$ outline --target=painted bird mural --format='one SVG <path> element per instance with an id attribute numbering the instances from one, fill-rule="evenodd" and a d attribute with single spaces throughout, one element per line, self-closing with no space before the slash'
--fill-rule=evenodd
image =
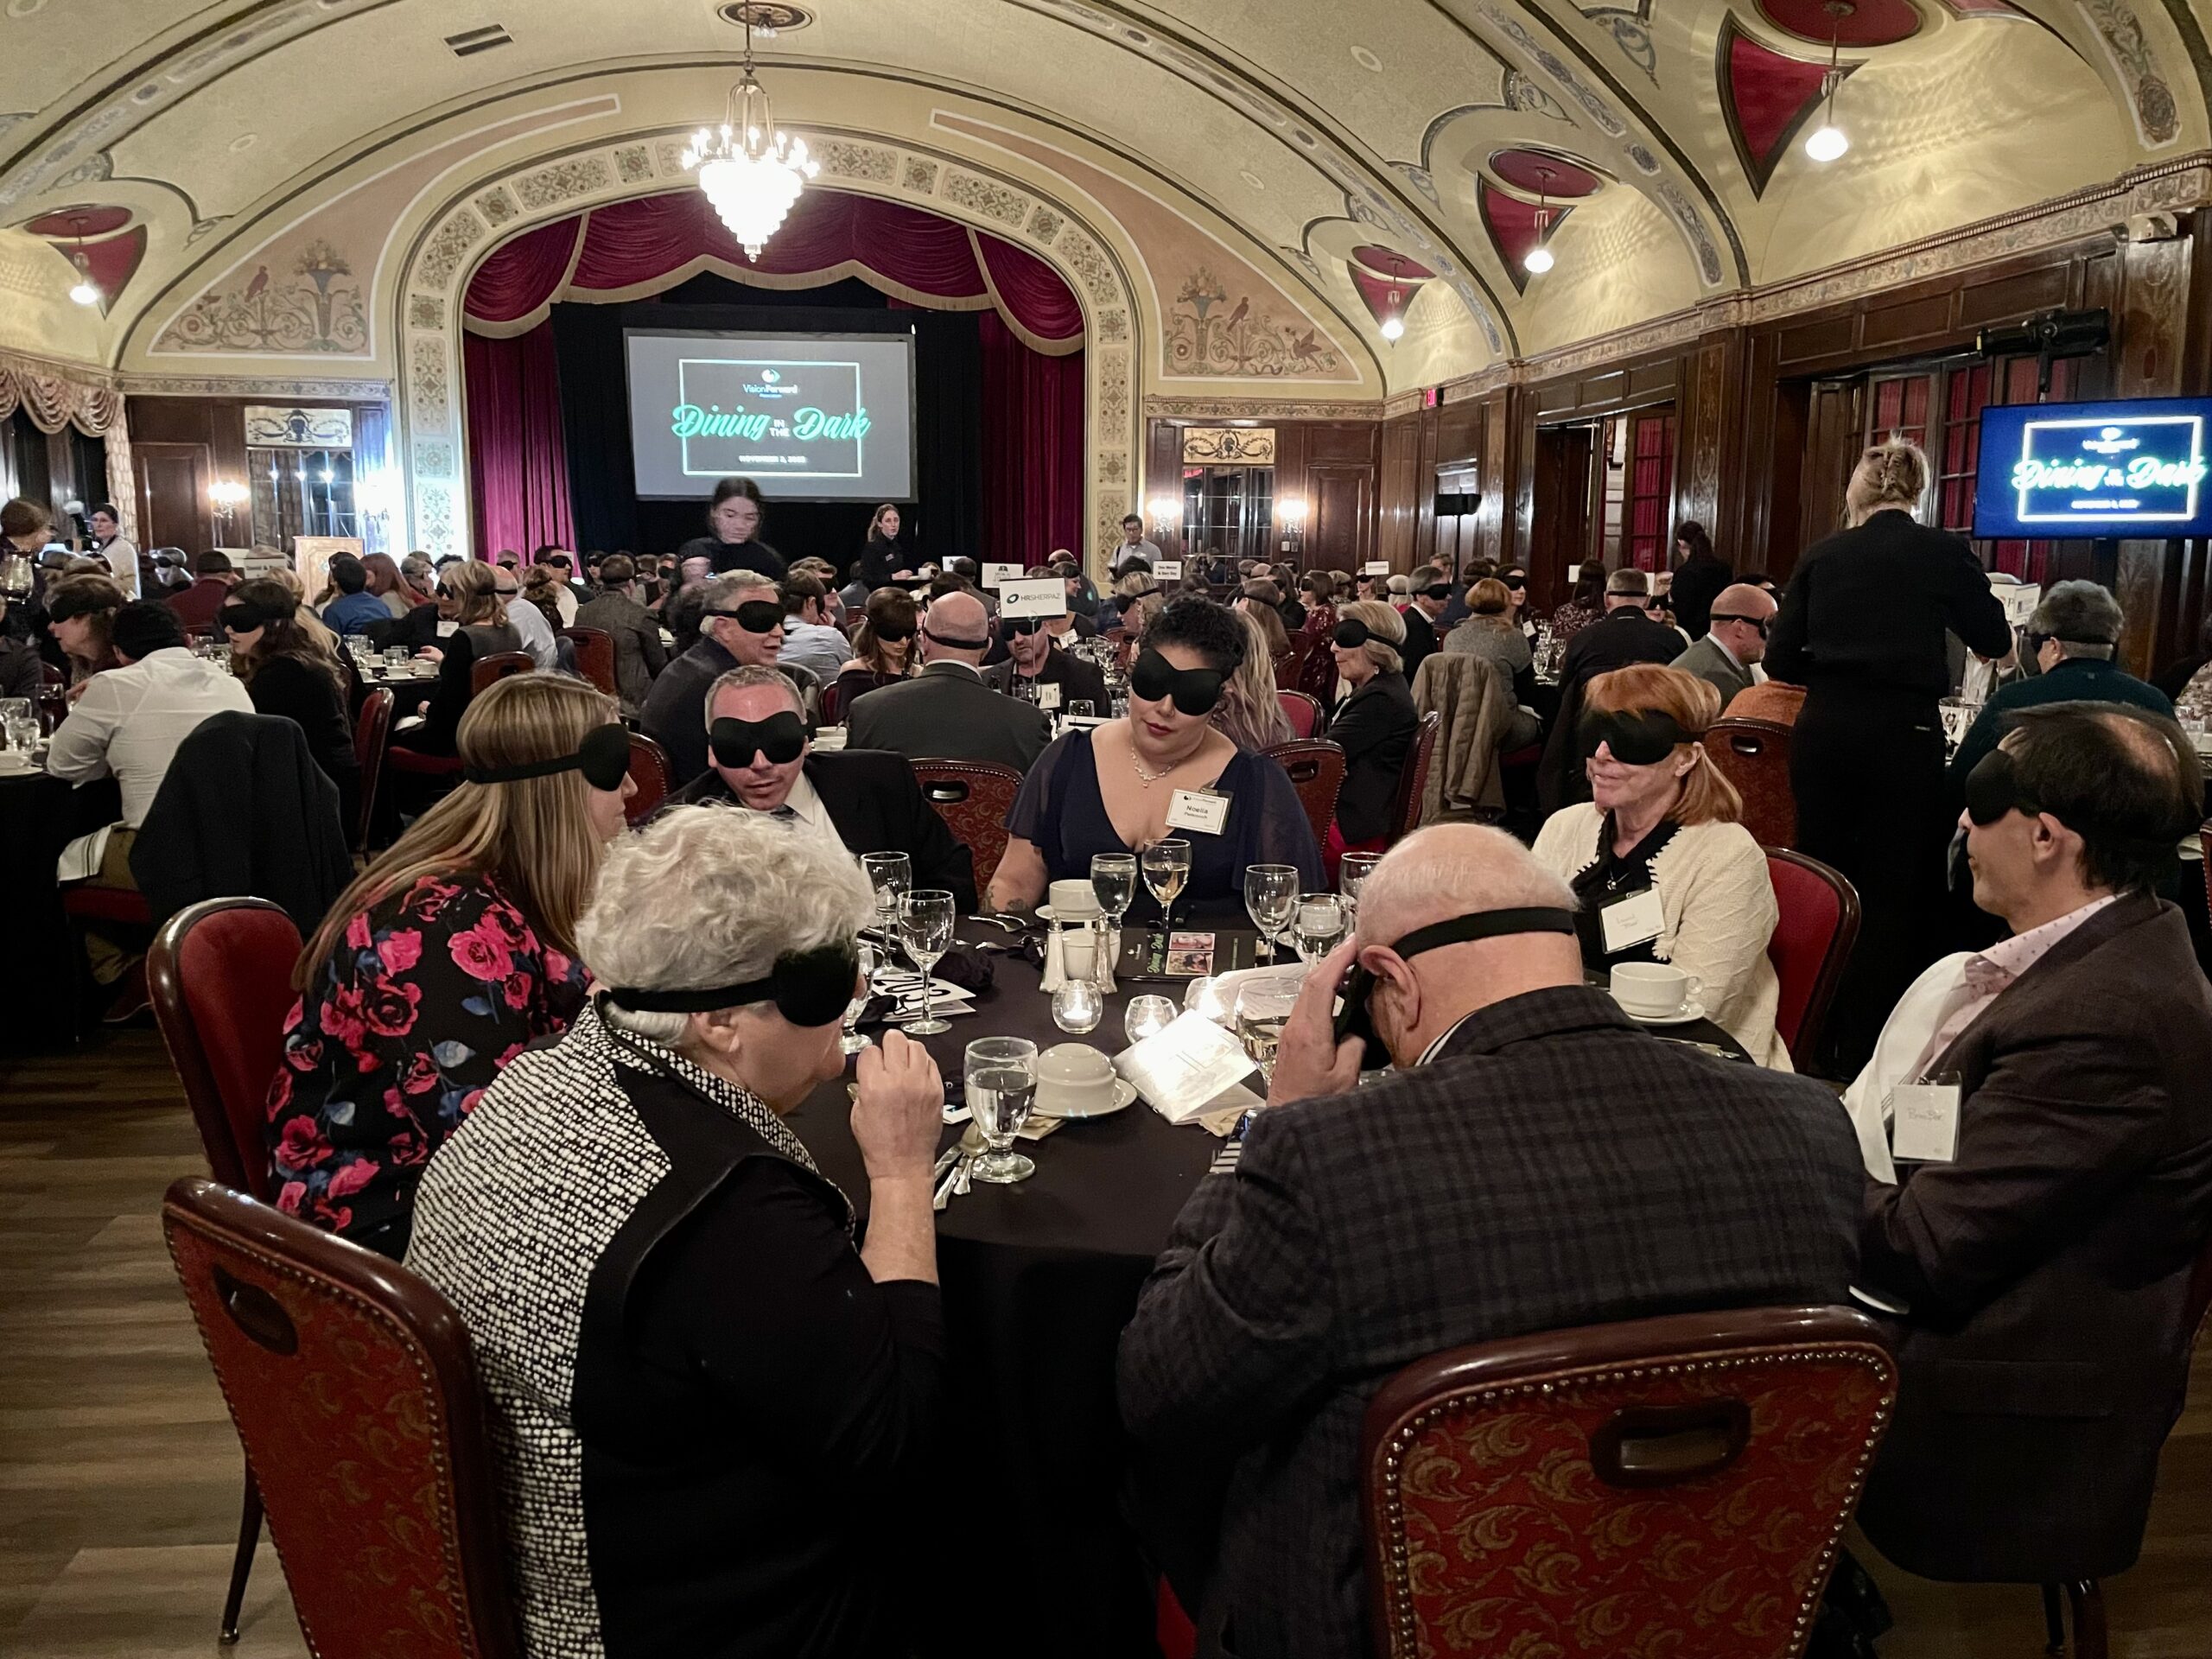
<path id="1" fill-rule="evenodd" d="M 250 302 L 260 296 L 269 283 L 269 268 L 264 264 L 259 266 L 244 292 L 244 298 Z"/>

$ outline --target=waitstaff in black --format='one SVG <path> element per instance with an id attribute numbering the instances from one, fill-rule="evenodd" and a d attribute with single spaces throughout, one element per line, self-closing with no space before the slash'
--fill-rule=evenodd
<path id="1" fill-rule="evenodd" d="M 757 486 L 748 478 L 731 477 L 721 480 L 715 487 L 709 515 L 709 534 L 687 542 L 679 551 L 679 561 L 700 556 L 710 560 L 712 572 L 717 575 L 741 569 L 753 569 L 779 582 L 787 572 L 787 563 L 778 551 L 760 539 L 765 516 L 765 502 Z"/>
<path id="2" fill-rule="evenodd" d="M 1863 907 L 1862 931 L 1828 1022 L 1836 1075 L 1851 1077 L 1869 1057 L 1884 1020 L 1908 983 L 1943 950 L 1943 869 L 1953 813 L 1944 779 L 1944 742 L 1936 702 L 1949 690 L 1946 631 L 1978 654 L 1994 659 L 2012 652 L 2012 632 L 1978 559 L 1960 537 L 1916 523 L 1912 513 L 1929 486 L 1929 460 L 1917 446 L 1897 438 L 1866 452 L 1846 492 L 1848 528 L 1816 543 L 1801 559 L 1776 616 L 1764 662 L 1773 677 L 1808 688 L 1790 747 L 1800 850 L 1838 868 L 1857 886 Z"/>

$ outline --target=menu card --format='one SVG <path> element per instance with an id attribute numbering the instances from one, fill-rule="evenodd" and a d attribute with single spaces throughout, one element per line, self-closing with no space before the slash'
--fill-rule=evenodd
<path id="1" fill-rule="evenodd" d="M 1184 1123 L 1199 1117 L 1223 1093 L 1256 1069 L 1234 1034 L 1198 1013 L 1185 1012 L 1160 1031 L 1126 1049 L 1113 1060 L 1116 1071 L 1171 1123 Z"/>

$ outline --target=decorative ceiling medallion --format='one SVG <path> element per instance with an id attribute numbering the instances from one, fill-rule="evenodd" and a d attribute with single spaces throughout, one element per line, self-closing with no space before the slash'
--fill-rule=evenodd
<path id="1" fill-rule="evenodd" d="M 1605 175 L 1588 163 L 1555 151 L 1529 147 L 1513 147 L 1493 152 L 1487 162 L 1490 172 L 1501 181 L 1525 193 L 1544 193 L 1554 198 L 1580 199 L 1592 195 L 1608 181 Z"/>
<path id="2" fill-rule="evenodd" d="M 1353 60 L 1362 67 L 1371 73 L 1382 73 L 1383 67 L 1382 61 L 1375 53 L 1364 46 L 1354 45 L 1350 49 Z"/>
<path id="3" fill-rule="evenodd" d="M 132 211 L 123 207 L 84 204 L 57 208 L 27 221 L 21 228 L 31 234 L 51 238 L 73 239 L 77 238 L 93 238 L 111 235 L 132 223 Z"/>
<path id="4" fill-rule="evenodd" d="M 755 35 L 772 36 L 806 28 L 815 22 L 814 13 L 784 0 L 733 0 L 718 7 L 718 15 L 726 22 L 741 29 L 749 24 Z"/>
<path id="5" fill-rule="evenodd" d="M 1773 27 L 1803 41 L 1827 48 L 1833 39 L 1844 47 L 1865 48 L 1891 45 L 1914 36 L 1923 27 L 1923 18 L 1910 0 L 1854 0 L 1853 10 L 1839 17 L 1827 10 L 1823 0 L 1757 0 L 1758 12 Z"/>
<path id="6" fill-rule="evenodd" d="M 1364 244 L 1351 250 L 1351 258 L 1357 265 L 1385 280 L 1427 280 L 1435 276 L 1433 270 L 1389 248 L 1372 244 Z"/>
<path id="7" fill-rule="evenodd" d="M 1264 191 L 1265 188 L 1264 182 L 1258 175 L 1249 170 L 1240 170 L 1239 176 L 1243 182 L 1255 191 Z"/>

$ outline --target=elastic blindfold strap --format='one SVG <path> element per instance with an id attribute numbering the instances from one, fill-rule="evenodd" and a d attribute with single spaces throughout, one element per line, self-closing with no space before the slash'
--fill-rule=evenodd
<path id="1" fill-rule="evenodd" d="M 939 634 L 924 624 L 920 632 L 930 640 L 950 648 L 969 650 L 987 650 L 991 643 L 988 639 L 969 639 Z"/>
<path id="2" fill-rule="evenodd" d="M 586 734 L 575 753 L 550 760 L 500 768 L 468 768 L 464 773 L 466 781 L 483 785 L 556 775 L 569 770 L 582 770 L 588 785 L 603 791 L 617 789 L 627 771 L 629 757 L 628 733 L 619 722 L 599 727 Z"/>
<path id="3" fill-rule="evenodd" d="M 658 991 L 620 987 L 607 993 L 615 1004 L 639 1012 L 703 1013 L 772 1001 L 787 1020 L 803 1028 L 818 1028 L 841 1018 L 851 1000 L 858 964 L 857 954 L 849 944 L 779 957 L 767 977 L 728 986 L 686 990 Z"/>
<path id="4" fill-rule="evenodd" d="M 1392 943 L 1389 948 L 1402 959 L 1446 945 L 1502 936 L 1547 932 L 1572 935 L 1576 931 L 1573 912 L 1555 907 L 1542 906 L 1502 909 L 1472 913 L 1417 929 Z"/>

